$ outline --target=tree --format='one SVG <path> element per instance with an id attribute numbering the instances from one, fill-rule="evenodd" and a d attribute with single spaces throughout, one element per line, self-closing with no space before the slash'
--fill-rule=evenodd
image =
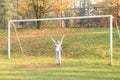
<path id="1" fill-rule="evenodd" d="M 0 3 L 0 20 L 1 20 L 1 24 L 3 24 L 3 27 L 2 28 L 5 28 L 6 25 L 7 25 L 8 20 L 15 19 L 16 16 L 16 10 L 14 8 L 13 4 L 9 2 L 11 2 L 10 0 L 1 0 L 1 3 Z M 4 23 L 4 24 L 3 23 Z"/>
<path id="2" fill-rule="evenodd" d="M 53 4 L 52 8 L 56 16 L 56 17 L 60 18 L 64 16 L 62 15 L 66 16 L 66 14 L 67 10 L 65 9 L 71 9 L 70 6 L 72 7 L 71 2 L 74 2 L 71 0 L 56 0 L 55 4 Z M 60 27 L 66 27 L 64 26 L 68 27 L 68 20 L 57 20 L 56 23 L 57 25 L 55 26 Z M 68 17 L 68 16 L 67 15 L 67 17 Z"/>
<path id="3" fill-rule="evenodd" d="M 118 23 L 119 18 L 118 18 L 120 10 L 119 8 L 120 4 L 120 0 L 106 0 L 102 2 L 99 2 L 98 4 L 99 6 L 104 8 L 103 10 L 102 8 L 101 14 L 105 14 L 103 15 L 108 14 L 113 15 L 114 19 L 114 24 L 117 20 Z M 107 21 L 102 21 L 105 22 Z"/>
<path id="4" fill-rule="evenodd" d="M 80 0 L 80 6 L 79 15 L 82 16 L 88 16 L 89 14 L 89 10 L 91 9 L 89 9 L 91 5 L 92 5 L 91 0 Z M 82 26 L 87 24 L 88 23 L 89 25 L 89 19 L 83 19 L 79 21 L 79 24 L 82 25 Z"/>
<path id="5" fill-rule="evenodd" d="M 53 10 L 56 14 L 57 17 L 63 17 L 61 15 L 63 14 L 60 12 L 64 11 L 68 4 L 69 3 L 67 2 L 71 0 L 64 0 L 65 1 L 59 0 L 19 0 L 18 7 L 19 5 L 18 9 L 18 13 L 22 15 L 26 15 L 28 12 L 32 17 L 33 15 L 33 18 L 39 19 L 40 18 L 44 18 L 45 17 L 45 13 L 48 11 Z M 40 20 L 38 23 L 37 21 L 37 26 L 38 24 L 37 28 L 39 29 L 41 24 Z"/>

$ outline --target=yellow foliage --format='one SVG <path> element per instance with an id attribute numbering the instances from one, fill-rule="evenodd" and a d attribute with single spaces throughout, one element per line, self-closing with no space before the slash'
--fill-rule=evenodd
<path id="1" fill-rule="evenodd" d="M 71 2 L 74 2 L 71 0 L 65 0 L 61 2 L 61 0 L 57 0 L 53 6 L 53 10 L 56 12 L 58 12 L 66 10 L 68 7 L 69 6 L 71 6 Z"/>
<path id="2" fill-rule="evenodd" d="M 18 13 L 22 14 L 26 14 L 27 12 L 34 11 L 35 7 L 34 9 L 34 5 L 41 7 L 42 7 L 46 10 L 44 12 L 49 9 L 50 10 L 52 10 L 56 13 L 61 13 L 59 12 L 64 11 L 68 8 L 72 7 L 74 5 L 74 1 L 72 0 L 45 0 L 45 2 L 42 0 L 19 0 L 18 3 L 18 11 L 17 9 Z M 13 0 L 11 1 L 15 1 L 17 0 Z"/>

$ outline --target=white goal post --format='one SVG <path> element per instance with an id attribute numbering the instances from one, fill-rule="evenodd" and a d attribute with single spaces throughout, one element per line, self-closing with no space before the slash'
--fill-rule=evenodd
<path id="1" fill-rule="evenodd" d="M 110 24 L 109 27 L 110 25 L 110 62 L 111 66 L 113 63 L 112 58 L 113 54 L 112 56 L 113 42 L 113 33 L 112 35 L 113 31 L 112 33 L 113 29 L 113 18 L 112 20 L 113 16 L 111 15 L 99 15 L 97 16 L 84 16 L 70 17 L 56 18 L 48 18 L 36 19 L 32 19 L 18 20 L 9 20 L 8 23 L 8 57 L 10 60 L 10 56 L 11 48 L 10 50 L 11 46 L 11 42 L 10 44 L 11 40 L 11 28 L 10 28 L 12 23 L 17 22 L 22 22 L 35 21 L 41 21 L 54 20 L 60 20 L 73 19 L 84 19 L 88 18 L 86 19 L 91 18 L 109 18 L 110 22 L 109 20 Z"/>

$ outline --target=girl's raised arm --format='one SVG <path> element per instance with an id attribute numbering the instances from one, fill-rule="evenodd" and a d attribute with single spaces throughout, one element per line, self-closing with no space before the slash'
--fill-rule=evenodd
<path id="1" fill-rule="evenodd" d="M 65 35 L 63 35 L 61 39 L 61 45 L 63 41 Z"/>
<path id="2" fill-rule="evenodd" d="M 53 38 L 52 36 L 50 37 L 53 42 L 55 43 L 56 42 Z"/>

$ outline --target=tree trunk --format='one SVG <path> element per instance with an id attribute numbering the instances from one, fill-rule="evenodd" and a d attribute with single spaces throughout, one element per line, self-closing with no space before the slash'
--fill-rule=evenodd
<path id="1" fill-rule="evenodd" d="M 65 25 L 64 20 L 57 20 L 56 23 L 56 27 L 65 27 Z M 58 18 L 62 18 L 62 14 L 63 13 L 59 12 L 57 13 L 56 14 L 57 19 Z"/>

